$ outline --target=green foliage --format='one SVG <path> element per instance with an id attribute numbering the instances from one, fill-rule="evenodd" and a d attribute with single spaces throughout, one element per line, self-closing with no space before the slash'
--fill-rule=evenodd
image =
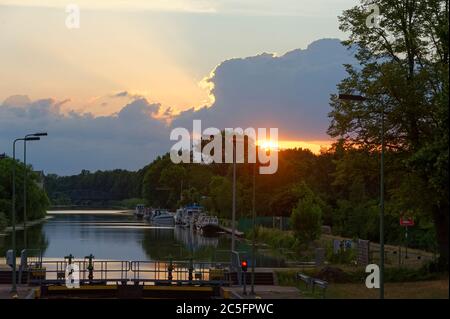
<path id="1" fill-rule="evenodd" d="M 33 172 L 30 166 L 26 167 L 22 164 L 16 161 L 15 168 L 16 194 L 16 221 L 19 222 L 23 221 L 23 211 L 24 205 L 23 201 L 24 177 L 25 171 L 27 171 L 27 219 L 32 220 L 42 218 L 45 216 L 49 203 L 49 202 L 46 192 L 38 186 L 37 182 L 39 178 L 37 174 Z M 12 193 L 12 181 L 13 159 L 7 158 L 0 160 L 0 213 L 0 226 L 5 223 L 10 224 L 11 220 L 12 204 L 11 205 Z"/>
<path id="2" fill-rule="evenodd" d="M 401 211 L 413 211 L 416 216 L 433 221 L 443 267 L 448 264 L 449 185 L 448 172 L 448 81 L 449 75 L 448 26 L 448 0 L 417 1 L 403 0 L 361 0 L 361 5 L 348 9 L 339 17 L 341 30 L 350 35 L 344 43 L 356 51 L 359 66 L 346 66 L 348 77 L 338 85 L 340 93 L 361 94 L 368 98 L 363 102 L 339 101 L 336 95 L 331 98 L 331 124 L 328 132 L 333 137 L 341 139 L 339 147 L 345 148 L 354 160 L 366 158 L 366 164 L 348 160 L 348 156 L 338 157 L 336 183 L 345 180 L 369 186 L 369 188 L 356 187 L 358 198 L 373 197 L 370 185 L 377 187 L 377 183 L 368 183 L 367 178 L 376 178 L 372 171 L 376 162 L 370 159 L 380 155 L 382 111 L 384 115 L 386 155 L 386 200 L 396 206 L 397 214 Z M 382 14 L 380 25 L 371 29 L 366 26 L 368 4 L 378 5 Z M 352 171 L 356 179 L 339 172 Z M 366 171 L 352 170 L 358 167 L 366 168 Z"/>
<path id="3" fill-rule="evenodd" d="M 182 197 L 179 202 L 178 200 L 178 205 L 176 206 L 185 206 L 194 203 L 200 203 L 202 197 L 201 196 L 199 192 L 195 187 L 191 187 L 191 188 L 183 190 L 182 195 Z"/>
<path id="4" fill-rule="evenodd" d="M 119 204 L 121 206 L 128 209 L 133 209 L 139 204 L 141 204 L 145 201 L 141 198 L 129 198 L 131 199 L 126 199 L 121 201 Z"/>
<path id="5" fill-rule="evenodd" d="M 321 234 L 322 218 L 322 211 L 321 206 L 323 203 L 320 198 L 311 191 L 305 183 L 301 183 L 296 189 L 299 195 L 299 200 L 296 207 L 293 209 L 291 217 L 291 223 L 296 237 L 303 243 L 308 243 L 318 238 Z"/>
<path id="6" fill-rule="evenodd" d="M 297 248 L 298 242 L 291 232 L 283 231 L 282 230 L 257 226 L 255 234 L 256 234 L 256 240 L 259 242 L 264 243 L 274 248 L 281 249 L 281 248 L 286 249 L 291 249 L 293 250 Z M 246 238 L 253 238 L 253 230 L 250 230 Z"/>
<path id="7" fill-rule="evenodd" d="M 419 281 L 432 280 L 437 278 L 437 274 L 429 271 L 426 267 L 422 267 L 418 269 L 402 267 L 396 267 L 394 268 L 386 268 L 385 274 L 385 278 L 386 282 L 412 282 Z"/>
<path id="8" fill-rule="evenodd" d="M 87 170 L 83 170 L 80 174 L 71 176 L 58 176 L 54 174 L 50 174 L 46 176 L 45 181 L 46 190 L 53 205 L 80 205 L 103 206 L 111 205 L 112 202 L 141 197 L 142 182 L 144 170 L 140 170 L 136 172 L 132 172 L 119 169 L 109 171 L 97 171 L 92 173 Z"/>
<path id="9" fill-rule="evenodd" d="M 159 183 L 163 169 L 171 164 L 170 158 L 168 154 L 162 157 L 159 157 L 150 164 L 145 171 L 143 180 L 142 193 L 144 198 L 150 206 L 158 207 L 166 205 L 169 197 L 170 193 L 166 191 L 161 189 L 163 187 Z"/>
<path id="10" fill-rule="evenodd" d="M 210 194 L 212 198 L 213 202 L 213 211 L 217 212 L 220 217 L 228 217 L 232 209 L 232 184 L 230 180 L 225 177 L 218 176 L 214 176 L 211 180 L 210 185 Z"/>
<path id="11" fill-rule="evenodd" d="M 370 200 L 366 202 L 355 202 L 348 200 L 338 200 L 336 209 L 333 215 L 333 232 L 346 237 L 357 238 L 365 238 L 373 241 L 377 241 L 379 237 L 379 208 L 378 203 L 374 200 Z"/>
<path id="12" fill-rule="evenodd" d="M 341 264 L 354 265 L 356 260 L 357 254 L 356 250 L 354 249 L 339 250 L 336 254 L 333 250 L 332 242 L 329 242 L 326 248 L 326 259 L 329 263 L 334 264 Z"/>

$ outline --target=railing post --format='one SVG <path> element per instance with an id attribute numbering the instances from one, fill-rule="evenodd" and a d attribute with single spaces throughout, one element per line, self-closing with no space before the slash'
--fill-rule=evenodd
<path id="1" fill-rule="evenodd" d="M 193 279 L 193 260 L 191 257 L 189 260 L 188 276 L 188 280 L 191 282 Z"/>
<path id="2" fill-rule="evenodd" d="M 172 281 L 173 277 L 172 273 L 173 269 L 174 269 L 173 264 L 172 258 L 170 258 L 168 268 L 168 280 L 171 281 Z"/>
<path id="3" fill-rule="evenodd" d="M 68 263 L 69 265 L 72 264 L 72 261 L 74 257 L 72 254 L 68 254 L 70 255 L 64 257 L 64 259 L 68 259 Z"/>
<path id="4" fill-rule="evenodd" d="M 93 264 L 93 260 L 94 256 L 91 254 L 89 254 L 91 255 L 84 257 L 88 259 L 88 267 L 87 265 L 88 275 L 89 283 L 91 283 L 93 279 L 93 271 L 94 269 Z"/>

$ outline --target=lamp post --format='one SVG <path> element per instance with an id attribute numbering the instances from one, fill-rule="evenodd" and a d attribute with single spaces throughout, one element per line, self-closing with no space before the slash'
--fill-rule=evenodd
<path id="1" fill-rule="evenodd" d="M 17 293 L 16 278 L 16 223 L 15 200 L 15 168 L 16 164 L 15 157 L 15 146 L 17 141 L 24 141 L 40 140 L 40 137 L 26 137 L 24 138 L 18 138 L 13 141 L 13 157 L 12 180 L 13 185 L 12 190 L 12 239 L 13 261 L 12 282 L 12 286 L 11 293 Z"/>
<path id="2" fill-rule="evenodd" d="M 254 164 L 253 165 L 253 181 L 252 202 L 252 226 L 253 230 L 252 243 L 252 259 L 251 280 L 251 295 L 255 295 L 254 287 L 255 275 L 255 265 L 256 257 L 255 259 L 256 242 L 255 244 L 256 238 L 256 227 L 255 229 L 256 223 L 256 173 L 257 159 L 256 159 Z M 257 155 L 257 150 L 256 153 Z"/>
<path id="3" fill-rule="evenodd" d="M 384 107 L 382 107 L 381 114 L 381 141 L 380 176 L 380 211 L 379 215 L 380 249 L 380 299 L 384 299 L 384 263 L 385 265 L 384 257 L 385 253 L 384 252 L 384 168 L 385 146 L 385 138 Z M 359 95 L 343 94 L 339 94 L 339 100 L 344 100 L 364 102 L 367 98 Z"/>
<path id="4" fill-rule="evenodd" d="M 24 150 L 23 148 L 24 156 L 24 167 L 25 165 L 24 178 L 23 199 L 24 200 L 23 207 L 23 223 L 24 245 L 25 250 L 27 247 L 27 231 L 26 227 L 27 221 L 27 171 L 26 167 L 27 165 L 26 156 L 26 152 L 27 138 L 32 137 L 36 137 L 45 136 L 49 135 L 45 132 L 37 132 L 39 133 L 30 134 L 26 135 L 24 141 Z"/>
<path id="5" fill-rule="evenodd" d="M 236 150 L 235 141 L 237 144 L 237 141 L 233 140 L 233 175 L 232 204 L 232 237 L 231 246 L 232 254 L 235 250 L 235 231 L 236 225 L 235 227 L 236 211 Z"/>

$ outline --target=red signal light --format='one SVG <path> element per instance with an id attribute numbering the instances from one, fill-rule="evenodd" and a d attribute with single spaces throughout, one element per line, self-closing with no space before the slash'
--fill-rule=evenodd
<path id="1" fill-rule="evenodd" d="M 245 260 L 241 262 L 241 267 L 243 272 L 244 270 L 244 272 L 247 271 L 248 264 L 246 260 Z"/>

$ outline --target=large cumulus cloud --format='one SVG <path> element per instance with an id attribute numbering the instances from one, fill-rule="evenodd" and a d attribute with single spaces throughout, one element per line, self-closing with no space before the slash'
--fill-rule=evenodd
<path id="1" fill-rule="evenodd" d="M 212 91 L 215 97 L 215 103 L 210 107 L 205 107 L 197 111 L 193 109 L 184 112 L 173 121 L 175 126 L 186 126 L 197 118 L 202 119 L 205 124 L 220 128 L 229 127 L 278 127 L 280 136 L 284 138 L 303 140 L 322 140 L 327 139 L 326 131 L 328 126 L 329 96 L 336 91 L 336 85 L 345 75 L 343 64 L 354 63 L 351 53 L 335 39 L 323 39 L 310 44 L 306 50 L 295 50 L 279 57 L 268 54 L 263 54 L 253 57 L 225 61 L 218 66 L 209 80 L 214 87 Z"/>
<path id="2" fill-rule="evenodd" d="M 216 100 L 211 106 L 185 111 L 173 117 L 167 107 L 164 111 L 159 104 L 153 104 L 143 97 L 120 91 L 116 96 L 130 98 L 129 102 L 117 114 L 96 117 L 91 114 L 61 113 L 61 107 L 68 101 L 57 101 L 53 99 L 30 100 L 27 96 L 17 95 L 6 99 L 0 106 L 0 153 L 11 153 L 11 140 L 34 131 L 47 130 L 50 135 L 38 144 L 30 143 L 29 158 L 36 168 L 61 174 L 77 173 L 82 169 L 110 169 L 114 168 L 137 169 L 142 167 L 158 155 L 169 151 L 173 142 L 169 141 L 170 128 L 175 127 L 192 128 L 192 119 L 202 119 L 203 129 L 211 125 L 220 129 L 228 127 L 278 127 L 280 138 L 293 140 L 314 141 L 327 139 L 326 130 L 328 126 L 329 94 L 336 92 L 336 85 L 345 75 L 343 64 L 354 63 L 352 56 L 335 38 L 315 41 L 304 50 L 295 50 L 278 57 L 270 54 L 263 54 L 253 57 L 232 59 L 219 64 L 208 80 L 213 88 L 211 92 Z M 170 125 L 166 124 L 167 117 L 172 117 Z"/>

